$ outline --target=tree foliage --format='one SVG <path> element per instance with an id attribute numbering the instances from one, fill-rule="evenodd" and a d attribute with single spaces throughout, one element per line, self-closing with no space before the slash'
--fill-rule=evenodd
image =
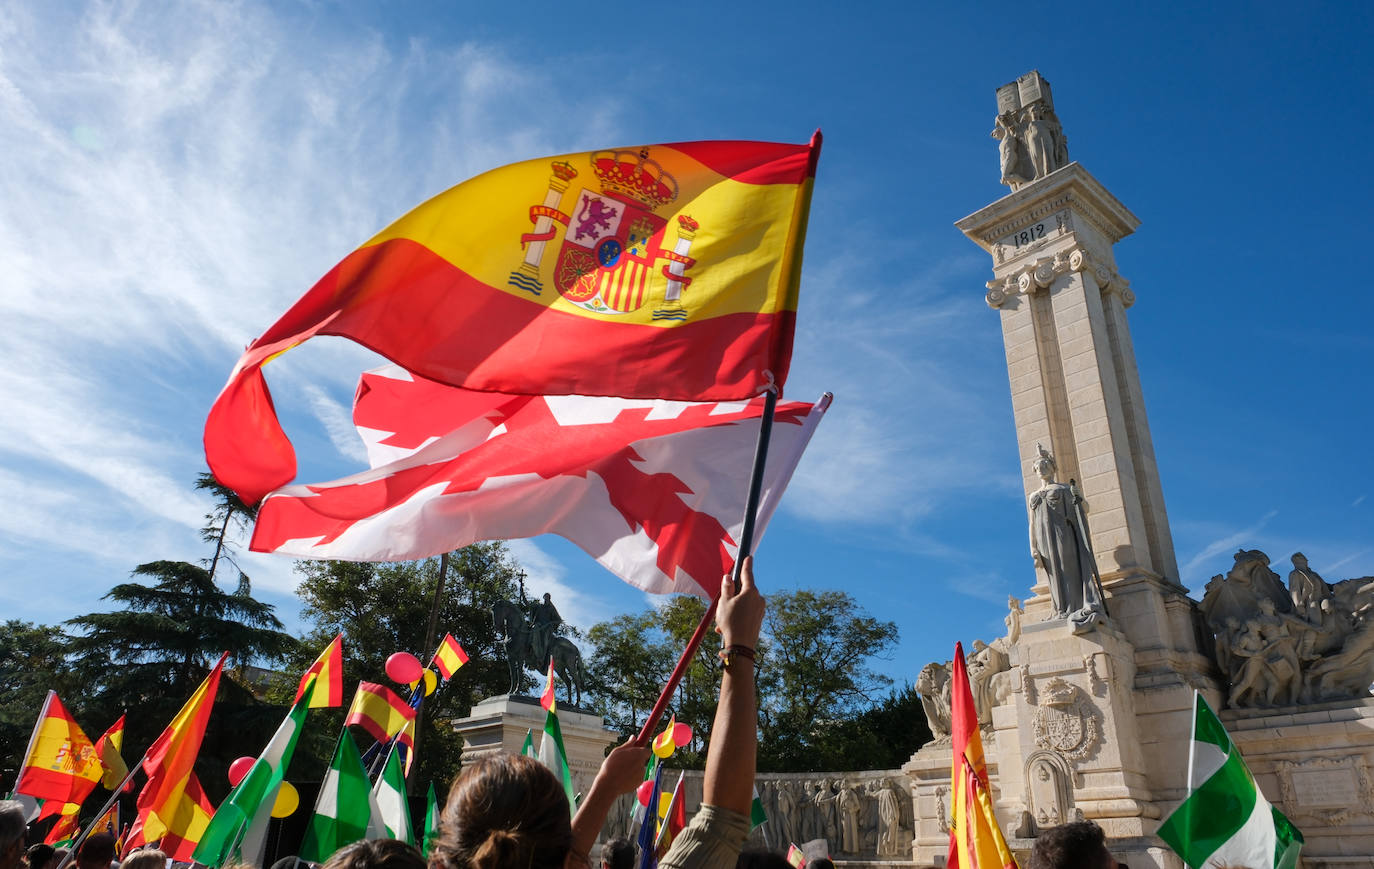
<path id="1" fill-rule="evenodd" d="M 626 738 L 637 733 L 706 609 L 706 603 L 695 597 L 681 596 L 670 599 L 663 607 L 636 614 L 626 614 L 593 626 L 587 637 L 594 650 L 588 664 L 589 693 L 594 707 L 607 719 L 609 725 Z M 689 749 L 674 756 L 674 763 L 696 769 L 704 763 L 702 750 L 714 713 L 719 683 L 715 665 L 720 639 L 713 631 L 706 633 L 700 651 L 687 670 L 665 713 L 693 726 L 695 739 Z"/>
<path id="2" fill-rule="evenodd" d="M 344 634 L 346 692 L 360 680 L 385 682 L 385 661 L 393 652 L 408 651 L 427 662 L 435 648 L 425 648 L 425 633 L 439 575 L 439 558 L 420 561 L 381 564 L 326 561 L 301 562 L 296 566 L 301 579 L 297 592 L 305 606 L 303 615 L 313 626 L 293 672 L 302 671 L 336 634 Z M 450 554 L 447 579 L 441 601 L 437 637 L 450 631 L 471 657 L 450 682 L 424 702 L 425 725 L 419 736 L 418 765 L 413 782 L 434 781 L 438 787 L 448 782 L 459 768 L 461 740 L 451 727 L 451 719 L 467 715 L 474 704 L 488 697 L 505 693 L 510 681 L 504 651 L 496 636 L 490 608 L 499 599 L 517 599 L 517 567 L 502 542 L 476 544 Z M 299 759 L 304 776 L 320 774 L 332 756 L 334 735 L 343 721 L 339 712 L 335 726 L 307 729 L 299 751 L 314 757 Z M 329 736 L 309 745 L 312 732 Z M 405 694 L 404 686 L 390 686 Z"/>
<path id="3" fill-rule="evenodd" d="M 231 652 L 226 666 L 243 674 L 251 664 L 271 665 L 288 659 L 298 648 L 298 640 L 283 631 L 273 606 L 254 599 L 244 576 L 234 592 L 226 592 L 213 581 L 207 568 L 183 562 L 159 561 L 137 566 L 132 575 L 153 580 L 151 584 L 131 582 L 116 586 L 103 597 L 123 605 L 113 611 L 81 615 L 66 622 L 75 631 L 65 649 L 80 694 L 63 698 L 80 720 L 102 730 L 128 710 L 126 745 L 131 754 L 145 749 L 195 691 L 223 651 Z M 223 773 L 235 757 L 258 753 L 280 719 L 283 710 L 262 704 L 242 681 L 229 673 L 221 680 L 217 702 L 202 749 L 199 771 L 209 796 L 216 799 L 225 789 Z"/>
<path id="4" fill-rule="evenodd" d="M 869 661 L 885 656 L 899 636 L 895 623 L 872 618 L 849 594 L 839 591 L 815 591 L 803 589 L 770 594 L 765 622 L 766 654 L 759 672 L 760 732 L 759 768 L 771 771 L 804 771 L 827 768 L 817 762 L 816 752 L 822 746 L 825 722 L 853 717 L 872 704 L 872 698 L 890 685 L 891 679 L 873 670 Z"/>
<path id="5" fill-rule="evenodd" d="M 891 681 L 871 668 L 871 661 L 886 654 L 897 639 L 896 625 L 870 616 L 845 592 L 803 590 L 770 594 L 759 659 L 760 730 L 759 769 L 766 771 L 880 768 L 899 752 L 910 754 L 921 735 L 915 722 L 924 720 L 914 691 L 904 691 L 876 704 L 873 700 Z M 620 616 L 594 626 L 587 635 L 594 649 L 589 666 L 596 708 L 624 737 L 637 732 L 706 608 L 701 600 L 685 596 L 672 599 L 661 608 Z M 710 631 L 667 709 L 694 728 L 697 739 L 691 751 L 674 756 L 675 764 L 701 765 L 720 685 L 715 659 L 720 637 Z M 877 733 L 889 742 L 880 749 L 873 744 Z M 904 726 L 898 719 L 909 711 L 915 717 Z"/>
<path id="6" fill-rule="evenodd" d="M 0 622 L 0 684 L 5 687 L 0 693 L 0 779 L 11 785 L 28 743 L 38 710 L 42 707 L 48 690 L 53 689 L 62 694 L 70 684 L 70 675 L 64 659 L 66 638 L 59 628 L 16 620 Z"/>

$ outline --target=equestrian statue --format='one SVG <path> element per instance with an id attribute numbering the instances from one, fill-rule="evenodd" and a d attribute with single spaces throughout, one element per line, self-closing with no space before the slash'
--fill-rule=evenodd
<path id="1" fill-rule="evenodd" d="M 528 623 L 521 607 L 512 601 L 502 600 L 493 604 L 492 613 L 497 631 L 507 638 L 505 644 L 511 679 L 510 694 L 518 692 L 525 668 L 542 673 L 546 672 L 551 657 L 555 672 L 563 681 L 569 698 L 575 705 L 580 703 L 580 694 L 584 687 L 584 671 L 580 651 L 572 641 L 553 633 L 563 621 L 551 601 L 550 595 L 546 593 L 542 602 L 534 604 Z"/>

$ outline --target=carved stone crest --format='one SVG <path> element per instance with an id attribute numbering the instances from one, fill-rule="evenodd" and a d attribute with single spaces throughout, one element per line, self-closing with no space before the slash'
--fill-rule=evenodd
<path id="1" fill-rule="evenodd" d="M 1071 760 L 1080 760 L 1088 756 L 1097 744 L 1100 735 L 1096 710 L 1087 695 L 1079 688 L 1057 677 L 1040 692 L 1040 701 L 1033 718 L 1033 731 L 1036 744 L 1041 748 L 1056 751 Z"/>

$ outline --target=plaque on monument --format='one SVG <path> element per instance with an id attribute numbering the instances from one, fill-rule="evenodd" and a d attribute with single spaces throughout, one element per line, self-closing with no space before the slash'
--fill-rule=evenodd
<path id="1" fill-rule="evenodd" d="M 1355 770 L 1347 767 L 1325 769 L 1293 770 L 1290 774 L 1295 801 L 1302 809 L 1325 808 L 1345 808 L 1362 801 Z"/>

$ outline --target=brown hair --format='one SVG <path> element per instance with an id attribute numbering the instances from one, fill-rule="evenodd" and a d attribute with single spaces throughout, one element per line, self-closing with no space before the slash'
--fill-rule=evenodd
<path id="1" fill-rule="evenodd" d="M 481 760 L 463 771 L 454 783 L 441 816 L 439 836 L 430 849 L 431 869 L 496 869 L 513 866 L 531 869 L 561 869 L 572 844 L 570 808 L 563 786 L 550 771 L 535 760 L 522 755 L 500 754 Z"/>
<path id="2" fill-rule="evenodd" d="M 375 840 L 363 840 L 345 846 L 334 853 L 325 863 L 323 869 L 424 869 L 426 863 L 416 847 L 395 839 L 384 838 Z M 307 865 L 302 860 L 300 866 Z"/>
<path id="3" fill-rule="evenodd" d="M 1105 831 L 1094 822 L 1085 820 L 1067 823 L 1041 831 L 1035 841 L 1031 852 L 1030 869 L 1106 869 L 1112 865 L 1113 859 L 1105 843 Z"/>
<path id="4" fill-rule="evenodd" d="M 162 869 L 166 866 L 167 856 L 164 852 L 156 848 L 144 848 L 134 852 L 121 863 L 122 869 Z"/>

